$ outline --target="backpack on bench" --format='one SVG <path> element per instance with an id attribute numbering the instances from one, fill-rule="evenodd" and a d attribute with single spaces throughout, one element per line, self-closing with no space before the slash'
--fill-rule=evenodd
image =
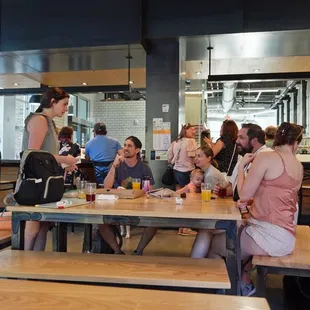
<path id="1" fill-rule="evenodd" d="M 54 156 L 48 152 L 36 150 L 25 150 L 22 155 L 18 177 L 15 190 L 13 196 L 17 203 L 21 205 L 31 205 L 42 204 L 60 201 L 62 198 L 64 191 L 64 179 L 60 172 L 59 166 Z"/>

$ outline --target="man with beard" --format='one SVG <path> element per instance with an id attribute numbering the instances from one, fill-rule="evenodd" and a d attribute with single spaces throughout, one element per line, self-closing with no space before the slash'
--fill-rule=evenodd
<path id="1" fill-rule="evenodd" d="M 140 160 L 140 153 L 142 146 L 141 140 L 134 136 L 130 136 L 125 141 L 123 151 L 123 156 L 116 155 L 115 159 L 111 166 L 109 171 L 104 181 L 104 188 L 117 188 L 120 186 L 126 189 L 132 189 L 132 178 L 139 178 L 141 181 L 146 178 L 150 180 L 151 188 L 152 189 L 154 182 L 152 171 L 148 165 Z M 114 250 L 115 254 L 124 254 L 121 250 L 118 244 L 113 230 L 109 224 L 103 224 L 99 226 L 99 230 L 102 237 L 111 247 Z M 157 232 L 157 228 L 151 227 L 146 227 L 137 248 L 133 253 L 133 255 L 142 255 L 144 249 L 153 238 Z"/>
<path id="2" fill-rule="evenodd" d="M 242 124 L 242 128 L 239 130 L 238 135 L 236 142 L 238 153 L 243 156 L 247 153 L 257 154 L 262 151 L 271 151 L 273 150 L 265 146 L 265 134 L 261 127 L 255 124 L 248 123 L 246 124 Z M 239 197 L 237 187 L 238 163 L 237 163 L 232 174 L 230 178 L 230 182 L 226 190 L 226 196 L 233 196 L 234 201 L 238 201 Z M 249 169 L 251 164 L 249 164 L 244 170 L 245 176 Z M 214 189 L 215 194 L 218 194 L 219 187 L 216 186 Z"/>

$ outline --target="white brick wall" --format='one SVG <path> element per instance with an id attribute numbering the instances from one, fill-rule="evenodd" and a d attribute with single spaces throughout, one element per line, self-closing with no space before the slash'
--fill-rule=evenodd
<path id="1" fill-rule="evenodd" d="M 92 119 L 96 122 L 104 122 L 107 127 L 108 135 L 118 140 L 122 144 L 127 137 L 131 135 L 137 136 L 141 141 L 144 149 L 145 147 L 146 116 L 145 105 L 146 105 L 145 101 L 96 101 L 93 107 L 93 111 Z"/>

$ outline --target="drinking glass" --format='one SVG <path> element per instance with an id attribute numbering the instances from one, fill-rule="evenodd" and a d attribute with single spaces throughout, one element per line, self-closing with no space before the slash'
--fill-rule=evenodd
<path id="1" fill-rule="evenodd" d="M 86 197 L 85 190 L 86 184 L 87 182 L 83 180 L 80 180 L 76 182 L 76 185 L 78 194 L 78 198 L 81 199 L 85 199 Z"/>
<path id="2" fill-rule="evenodd" d="M 141 186 L 141 179 L 139 178 L 132 178 L 132 188 L 136 190 L 140 190 Z"/>
<path id="3" fill-rule="evenodd" d="M 211 198 L 211 183 L 202 183 L 201 186 L 201 198 L 203 202 L 210 202 Z"/>
<path id="4" fill-rule="evenodd" d="M 86 183 L 85 187 L 86 201 L 91 202 L 95 201 L 96 197 L 96 183 Z"/>

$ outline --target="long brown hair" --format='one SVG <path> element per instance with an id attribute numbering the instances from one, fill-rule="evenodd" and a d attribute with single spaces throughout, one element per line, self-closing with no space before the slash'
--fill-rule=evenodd
<path id="1" fill-rule="evenodd" d="M 51 108 L 52 106 L 51 100 L 53 99 L 57 102 L 65 98 L 69 98 L 69 94 L 68 94 L 63 90 L 60 88 L 55 88 L 51 87 L 53 88 L 49 88 L 43 95 L 40 102 L 40 106 L 38 108 L 35 112 L 37 113 L 41 113 L 42 112 L 44 108 Z"/>
<path id="2" fill-rule="evenodd" d="M 222 125 L 222 134 L 224 135 L 228 135 L 232 138 L 233 142 L 237 142 L 236 141 L 238 137 L 238 128 L 236 124 L 233 120 L 225 120 Z"/>
<path id="3" fill-rule="evenodd" d="M 218 168 L 218 164 L 216 160 L 214 158 L 214 153 L 212 149 L 207 145 L 205 145 L 201 147 L 197 150 L 201 150 L 204 153 L 206 157 L 211 157 L 211 165 L 212 165 L 216 168 Z"/>
<path id="4" fill-rule="evenodd" d="M 184 138 L 186 134 L 186 130 L 195 126 L 189 123 L 184 125 L 183 125 L 180 132 L 178 137 L 176 141 L 178 141 L 183 138 Z"/>
<path id="5" fill-rule="evenodd" d="M 299 145 L 303 137 L 303 127 L 299 125 L 297 125 L 293 123 L 283 122 L 279 127 L 276 133 L 274 140 L 274 146 L 291 145 L 292 145 L 297 141 Z"/>

